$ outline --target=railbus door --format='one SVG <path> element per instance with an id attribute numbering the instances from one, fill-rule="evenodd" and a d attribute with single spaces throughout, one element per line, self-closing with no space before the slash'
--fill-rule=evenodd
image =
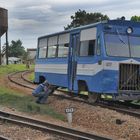
<path id="1" fill-rule="evenodd" d="M 72 33 L 70 37 L 70 45 L 69 52 L 68 67 L 68 86 L 69 90 L 74 90 L 74 83 L 76 78 L 77 70 L 77 57 L 79 45 L 79 39 L 80 41 L 79 36 L 80 36 L 79 33 Z"/>

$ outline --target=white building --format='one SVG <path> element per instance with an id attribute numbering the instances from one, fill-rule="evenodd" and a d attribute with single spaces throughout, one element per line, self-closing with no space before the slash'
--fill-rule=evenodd
<path id="1" fill-rule="evenodd" d="M 8 57 L 8 63 L 11 64 L 21 64 L 22 62 L 21 58 L 13 57 Z M 6 60 L 5 55 L 2 59 L 2 64 L 6 65 L 4 64 L 6 64 Z"/>

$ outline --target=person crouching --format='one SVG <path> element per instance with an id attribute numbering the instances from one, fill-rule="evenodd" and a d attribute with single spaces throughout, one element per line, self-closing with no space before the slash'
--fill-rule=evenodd
<path id="1" fill-rule="evenodd" d="M 47 99 L 50 94 L 53 93 L 54 89 L 48 82 L 47 79 L 46 81 L 39 85 L 32 93 L 32 94 L 34 97 L 38 97 L 38 100 L 37 98 L 36 103 L 38 103 L 43 104 L 47 102 Z"/>

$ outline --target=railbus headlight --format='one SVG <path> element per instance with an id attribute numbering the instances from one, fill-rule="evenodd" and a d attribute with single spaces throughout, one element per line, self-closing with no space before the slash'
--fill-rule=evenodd
<path id="1" fill-rule="evenodd" d="M 134 31 L 133 30 L 132 27 L 128 27 L 127 29 L 127 33 L 130 34 Z"/>

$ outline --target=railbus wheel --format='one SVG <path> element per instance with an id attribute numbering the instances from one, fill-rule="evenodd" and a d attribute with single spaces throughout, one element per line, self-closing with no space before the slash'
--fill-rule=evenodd
<path id="1" fill-rule="evenodd" d="M 88 102 L 92 104 L 95 103 L 100 99 L 101 95 L 100 94 L 88 92 Z"/>

